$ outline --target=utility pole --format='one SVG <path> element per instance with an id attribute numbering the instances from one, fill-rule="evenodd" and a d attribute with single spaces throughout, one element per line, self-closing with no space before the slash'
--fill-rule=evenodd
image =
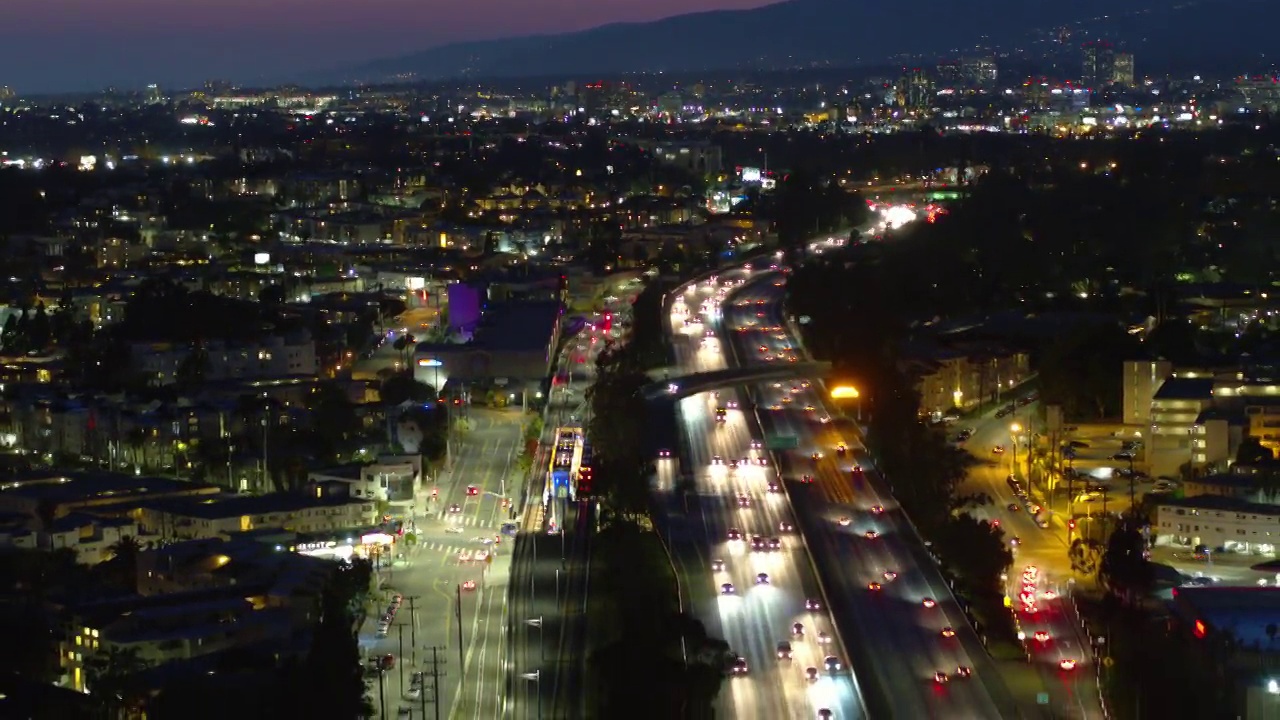
<path id="1" fill-rule="evenodd" d="M 464 654 L 465 650 L 463 641 L 462 608 L 462 598 L 461 585 L 456 585 L 456 596 L 455 611 L 458 627 L 459 676 L 461 680 L 465 678 L 465 663 Z"/>
<path id="2" fill-rule="evenodd" d="M 404 671 L 405 665 L 404 661 L 403 642 L 403 636 L 404 624 L 397 624 L 398 630 L 399 654 L 398 652 L 399 661 L 397 665 L 399 669 L 399 675 L 401 690 L 403 695 L 404 683 Z"/>
<path id="3" fill-rule="evenodd" d="M 406 596 L 410 606 L 411 638 L 411 658 L 412 662 L 416 667 L 416 613 L 414 603 L 418 596 Z"/>
<path id="4" fill-rule="evenodd" d="M 380 716 L 386 718 L 385 692 L 385 668 L 380 667 L 378 673 L 380 712 Z"/>
<path id="5" fill-rule="evenodd" d="M 440 646 L 431 646 L 432 657 L 430 661 L 431 665 L 432 690 L 433 702 L 435 709 L 435 716 L 436 720 L 440 720 L 441 714 L 440 678 L 447 675 L 439 669 L 446 661 L 438 657 Z M 425 691 L 420 691 L 420 704 L 423 720 L 427 720 L 425 711 L 426 703 Z"/>

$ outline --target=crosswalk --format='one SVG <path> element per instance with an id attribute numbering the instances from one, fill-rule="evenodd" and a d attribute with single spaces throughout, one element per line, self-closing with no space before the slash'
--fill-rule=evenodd
<path id="1" fill-rule="evenodd" d="M 482 521 L 479 517 L 473 516 L 464 516 L 460 517 L 455 515 L 447 518 L 445 522 L 449 525 L 479 528 L 495 529 L 497 526 L 486 520 Z"/>

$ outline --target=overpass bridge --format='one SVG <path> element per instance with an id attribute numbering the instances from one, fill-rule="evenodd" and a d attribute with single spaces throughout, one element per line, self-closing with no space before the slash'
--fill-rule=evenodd
<path id="1" fill-rule="evenodd" d="M 641 392 L 646 400 L 670 399 L 674 400 L 700 393 L 719 389 L 766 382 L 799 379 L 823 379 L 831 372 L 831 363 L 823 361 L 803 361 L 794 363 L 780 363 L 730 368 L 694 373 L 684 373 L 678 368 L 663 368 L 649 371 L 650 382 L 642 387 Z"/>

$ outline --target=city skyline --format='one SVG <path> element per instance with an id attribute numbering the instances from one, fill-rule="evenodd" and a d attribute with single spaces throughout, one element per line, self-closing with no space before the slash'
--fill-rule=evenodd
<path id="1" fill-rule="evenodd" d="M 7 72 L 0 82 L 28 93 L 94 91 L 110 86 L 136 89 L 151 83 L 172 87 L 189 87 L 214 78 L 245 84 L 271 84 L 454 42 L 573 31 L 616 22 L 642 22 L 690 12 L 757 7 L 771 3 L 760 0 L 719 0 L 595 3 L 580 0 L 562 0 L 534 5 L 506 0 L 494 0 L 463 6 L 412 3 L 408 0 L 374 0 L 356 5 L 329 0 L 281 0 L 268 5 L 244 0 L 205 0 L 177 5 L 156 0 L 126 0 L 108 5 L 77 0 L 46 1 L 17 0 L 8 8 L 6 42 L 0 49 L 0 64 Z"/>

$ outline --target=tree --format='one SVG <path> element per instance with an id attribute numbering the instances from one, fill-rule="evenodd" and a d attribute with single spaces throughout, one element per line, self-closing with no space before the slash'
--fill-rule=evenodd
<path id="1" fill-rule="evenodd" d="M 1141 520 L 1132 516 L 1126 516 L 1111 534 L 1104 549 L 1098 571 L 1098 579 L 1110 594 L 1118 597 L 1130 605 L 1137 604 L 1153 587 L 1155 576 L 1151 564 L 1146 558 L 1146 543 L 1141 531 Z"/>
<path id="2" fill-rule="evenodd" d="M 108 647 L 87 657 L 84 667 L 86 688 L 97 700 L 109 718 L 117 718 L 142 702 L 143 689 L 137 681 L 137 676 L 150 667 L 150 663 L 142 658 L 136 648 Z"/>
<path id="3" fill-rule="evenodd" d="M 1041 396 L 1044 403 L 1061 405 L 1064 413 L 1069 418 L 1101 419 L 1118 415 L 1122 401 L 1122 378 L 1118 370 L 1124 361 L 1137 355 L 1138 349 L 1136 341 L 1116 323 L 1080 324 L 1055 338 L 1043 352 L 1039 365 Z"/>
<path id="4" fill-rule="evenodd" d="M 42 300 L 36 306 L 25 329 L 26 341 L 29 350 L 43 350 L 49 345 L 52 339 L 52 333 L 50 317 Z"/>
<path id="5" fill-rule="evenodd" d="M 437 392 L 432 386 L 414 379 L 410 371 L 395 374 L 383 380 L 379 388 L 379 396 L 383 404 L 387 406 L 396 406 L 405 402 L 422 403 L 434 402 L 437 398 Z"/>
<path id="6" fill-rule="evenodd" d="M 307 406 L 311 414 L 312 430 L 326 451 L 323 455 L 330 456 L 339 453 L 356 434 L 360 426 L 355 407 L 341 387 L 331 382 L 323 382 L 315 387 L 307 399 Z"/>
<path id="7" fill-rule="evenodd" d="M 367 591 L 369 575 L 366 568 L 352 564 L 341 564 L 324 588 L 319 601 L 319 620 L 312 634 L 311 646 L 297 679 L 305 690 L 296 696 L 301 704 L 300 717 L 356 718 L 366 712 L 365 689 L 352 610 L 362 577 Z"/>
<path id="8" fill-rule="evenodd" d="M 107 565 L 111 577 L 114 583 L 129 593 L 135 593 L 137 589 L 138 570 L 139 556 L 142 550 L 140 542 L 132 536 L 123 536 L 108 548 L 111 558 Z"/>
<path id="9" fill-rule="evenodd" d="M 1236 464 L 1253 465 L 1274 460 L 1274 453 L 1268 448 L 1263 446 L 1259 438 L 1252 436 L 1246 436 L 1241 440 L 1236 459 Z"/>
<path id="10" fill-rule="evenodd" d="M 203 343 L 196 342 L 177 368 L 175 374 L 175 380 L 180 387 L 188 390 L 201 386 L 206 379 L 210 366 L 210 360 L 208 352 Z"/>

